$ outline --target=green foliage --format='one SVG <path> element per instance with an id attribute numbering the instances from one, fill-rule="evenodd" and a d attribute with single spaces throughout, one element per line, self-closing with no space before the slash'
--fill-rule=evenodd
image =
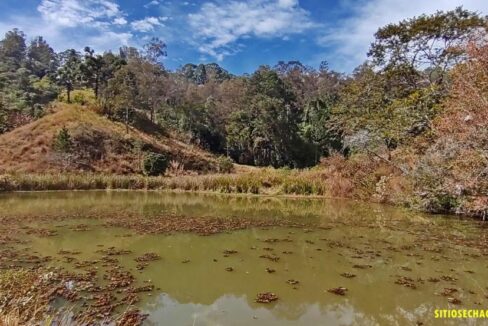
<path id="1" fill-rule="evenodd" d="M 66 92 L 67 96 L 67 102 L 71 104 L 71 93 L 76 86 L 80 84 L 82 77 L 81 69 L 82 65 L 81 58 L 80 54 L 74 49 L 69 49 L 60 54 L 62 64 L 61 68 L 57 70 L 56 75 L 56 81 L 58 85 L 64 88 Z"/>
<path id="2" fill-rule="evenodd" d="M 114 55 L 110 52 L 105 53 L 102 55 L 94 53 L 94 50 L 89 47 L 84 47 L 85 54 L 79 68 L 82 85 L 93 90 L 95 99 L 99 98 L 100 94 L 107 86 L 108 82 L 114 75 L 116 71 L 126 64 L 125 60 L 119 57 Z"/>
<path id="3" fill-rule="evenodd" d="M 294 96 L 275 72 L 266 67 L 261 67 L 251 78 L 247 97 L 248 105 L 247 109 L 235 112 L 230 116 L 230 120 L 227 126 L 227 145 L 231 155 L 237 162 L 247 164 L 262 166 L 270 165 L 276 167 L 285 166 L 300 167 L 314 165 L 314 149 L 300 137 L 298 125 L 300 121 L 300 113 L 294 102 Z"/>
<path id="4" fill-rule="evenodd" d="M 99 91 L 100 85 L 102 81 L 102 70 L 104 67 L 104 59 L 102 55 L 95 55 L 93 50 L 89 47 L 85 47 L 84 51 L 85 51 L 84 61 L 80 66 L 80 72 L 82 76 L 85 85 L 86 85 L 92 89 L 96 98 L 98 98 Z"/>
<path id="5" fill-rule="evenodd" d="M 82 105 L 96 105 L 97 101 L 94 93 L 93 90 L 89 89 L 78 89 L 73 91 L 72 91 L 70 96 L 71 98 L 71 103 Z M 67 98 L 67 92 L 63 90 L 58 97 L 58 101 L 66 103 L 68 103 Z"/>
<path id="6" fill-rule="evenodd" d="M 203 85 L 210 81 L 217 82 L 222 82 L 229 79 L 233 76 L 230 73 L 215 63 L 208 64 L 198 64 L 200 65 L 188 64 L 185 65 L 177 72 L 189 81 L 198 85 Z"/>
<path id="7" fill-rule="evenodd" d="M 52 75 L 57 68 L 58 62 L 55 52 L 43 38 L 44 37 L 40 36 L 32 40 L 27 50 L 27 64 L 32 73 L 38 77 L 38 78 L 42 78 L 46 76 Z"/>
<path id="8" fill-rule="evenodd" d="M 316 99 L 310 102 L 305 109 L 300 127 L 300 130 L 303 138 L 310 143 L 316 146 L 318 156 L 329 156 L 333 151 L 344 152 L 344 146 L 342 140 L 342 132 L 336 127 L 332 110 L 334 105 L 336 105 L 336 101 L 330 97 L 323 99 Z"/>
<path id="9" fill-rule="evenodd" d="M 0 114 L 0 133 L 10 130 L 42 115 L 43 108 L 47 103 L 55 98 L 57 94 L 57 89 L 50 81 L 48 75 L 54 72 L 56 68 L 56 61 L 54 57 L 54 53 L 42 38 L 35 38 L 27 48 L 24 33 L 16 29 L 6 33 L 4 39 L 0 41 L 0 107 L 2 112 Z"/>
<path id="10" fill-rule="evenodd" d="M 438 85 L 432 85 L 415 89 L 399 94 L 392 90 L 390 82 L 386 73 L 375 72 L 374 67 L 364 65 L 355 71 L 354 78 L 349 81 L 343 89 L 343 93 L 336 109 L 337 119 L 340 128 L 346 135 L 346 145 L 355 150 L 361 150 L 375 151 L 385 149 L 389 152 L 402 144 L 408 143 L 414 138 L 428 130 L 431 121 L 435 116 L 438 110 L 438 104 L 441 98 Z"/>
<path id="11" fill-rule="evenodd" d="M 436 213 L 455 213 L 456 209 L 460 204 L 458 198 L 444 191 L 436 191 L 428 194 L 428 197 L 423 200 L 423 209 L 429 212 Z"/>
<path id="12" fill-rule="evenodd" d="M 135 108 L 138 106 L 137 98 L 138 92 L 137 82 L 135 73 L 127 66 L 124 66 L 116 72 L 113 78 L 109 80 L 107 87 L 104 91 L 104 104 L 107 108 L 110 115 L 117 120 L 125 122 L 127 125 L 132 122 Z"/>
<path id="13" fill-rule="evenodd" d="M 486 19 L 473 12 L 459 8 L 445 12 L 439 11 L 432 15 L 423 15 L 402 21 L 397 24 L 391 24 L 379 29 L 375 35 L 376 39 L 369 53 L 375 64 L 398 75 L 403 81 L 412 85 L 419 77 L 428 80 L 433 83 L 442 83 L 446 70 L 467 56 L 462 46 L 482 30 L 487 28 Z M 418 71 L 428 68 L 425 72 Z"/>
<path id="14" fill-rule="evenodd" d="M 54 138 L 53 143 L 53 147 L 56 151 L 66 153 L 71 151 L 72 147 L 72 143 L 71 136 L 67 128 L 63 127 L 57 134 Z"/>
<path id="15" fill-rule="evenodd" d="M 155 176 L 164 174 L 169 164 L 169 160 L 167 155 L 153 152 L 148 152 L 145 156 L 143 160 L 143 171 L 145 175 L 151 176 Z"/>
<path id="16" fill-rule="evenodd" d="M 179 108 L 178 113 L 178 128 L 183 131 L 189 134 L 191 142 L 198 145 L 202 148 L 215 152 L 220 152 L 224 149 L 225 140 L 217 123 L 215 115 L 211 107 L 203 105 L 204 106 L 187 106 Z"/>
<path id="17" fill-rule="evenodd" d="M 218 170 L 220 173 L 228 173 L 232 172 L 234 168 L 232 159 L 228 158 L 230 157 L 222 156 L 220 156 L 217 158 Z"/>
<path id="18" fill-rule="evenodd" d="M 25 59 L 26 49 L 25 34 L 21 31 L 15 28 L 11 31 L 9 31 L 5 34 L 5 38 L 0 42 L 0 57 L 3 63 L 5 63 L 10 69 L 15 70 L 21 67 L 22 63 Z"/>
<path id="19" fill-rule="evenodd" d="M 486 29 L 486 19 L 472 12 L 458 8 L 452 11 L 439 12 L 429 16 L 425 15 L 405 20 L 397 24 L 390 24 L 378 30 L 375 41 L 372 45 L 369 54 L 374 64 L 365 64 L 357 68 L 342 90 L 336 112 L 339 128 L 345 135 L 347 145 L 358 151 L 368 150 L 376 152 L 386 150 L 389 157 L 392 150 L 402 145 L 411 143 L 412 139 L 428 131 L 432 122 L 439 110 L 439 104 L 446 95 L 449 88 L 447 72 L 453 65 L 465 59 L 466 55 L 464 47 L 467 41 L 482 29 Z"/>

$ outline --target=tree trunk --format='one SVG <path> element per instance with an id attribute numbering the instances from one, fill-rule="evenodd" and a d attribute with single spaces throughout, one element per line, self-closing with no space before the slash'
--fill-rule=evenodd
<path id="1" fill-rule="evenodd" d="M 129 110 L 127 106 L 126 109 L 126 114 L 125 118 L 126 132 L 128 135 L 129 131 L 129 125 L 128 127 L 129 120 L 128 122 L 129 118 Z"/>
<path id="2" fill-rule="evenodd" d="M 71 103 L 71 98 L 70 94 L 71 96 L 71 90 L 69 86 L 67 89 L 67 102 L 70 103 Z"/>
<path id="3" fill-rule="evenodd" d="M 377 157 L 393 167 L 398 169 L 399 170 L 405 175 L 409 175 L 409 172 L 403 168 L 397 165 L 391 161 L 391 153 L 389 150 L 388 155 L 388 159 L 383 157 L 375 152 L 368 149 L 366 149 L 367 152 Z"/>
<path id="4" fill-rule="evenodd" d="M 94 91 L 95 95 L 95 98 L 98 99 L 99 87 L 99 80 L 97 76 L 95 83 Z"/>

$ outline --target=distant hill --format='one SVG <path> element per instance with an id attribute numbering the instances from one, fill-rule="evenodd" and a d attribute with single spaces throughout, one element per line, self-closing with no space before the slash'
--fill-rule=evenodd
<path id="1" fill-rule="evenodd" d="M 118 174 L 141 173 L 141 160 L 148 151 L 168 154 L 172 160 L 179 162 L 188 170 L 203 172 L 215 170 L 215 159 L 213 155 L 200 149 L 184 143 L 159 131 L 153 126 L 149 125 L 138 129 L 131 127 L 128 134 L 124 124 L 115 122 L 84 107 L 76 105 L 56 104 L 51 113 L 34 122 L 15 129 L 7 133 L 0 135 L 0 172 L 37 172 L 84 171 L 114 173 Z M 55 138 L 63 127 L 68 130 L 72 144 L 72 150 L 67 153 L 56 151 L 53 146 Z"/>
<path id="2" fill-rule="evenodd" d="M 215 63 L 208 64 L 201 64 L 197 65 L 193 64 L 186 64 L 177 72 L 190 81 L 199 85 L 205 84 L 209 81 L 214 81 L 221 82 L 229 79 L 233 76 L 226 70 Z"/>

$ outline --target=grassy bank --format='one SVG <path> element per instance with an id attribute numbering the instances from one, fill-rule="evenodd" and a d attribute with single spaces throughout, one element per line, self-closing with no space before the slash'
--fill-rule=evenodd
<path id="1" fill-rule="evenodd" d="M 235 173 L 225 174 L 187 175 L 148 177 L 137 174 L 120 175 L 116 174 L 90 173 L 24 173 L 0 174 L 0 191 L 35 191 L 58 190 L 91 190 L 116 189 L 139 190 L 172 190 L 274 195 L 308 195 L 334 197 L 344 197 L 385 202 L 397 202 L 405 188 L 399 179 L 395 177 L 397 173 L 380 161 L 365 160 L 360 157 L 347 160 L 340 156 L 335 156 L 330 158 L 323 164 L 314 168 L 300 170 L 296 169 L 255 168 L 240 166 L 236 166 Z M 384 175 L 390 176 L 385 180 Z"/>
<path id="2" fill-rule="evenodd" d="M 35 191 L 58 190 L 88 190 L 111 189 L 144 190 L 170 190 L 193 191 L 204 191 L 224 193 L 239 193 L 275 195 L 284 194 L 324 196 L 328 192 L 325 184 L 315 177 L 315 173 L 311 171 L 299 171 L 263 169 L 253 172 L 238 174 L 219 174 L 192 176 L 162 177 L 149 177 L 138 175 L 81 174 L 18 174 L 0 175 L 0 191 Z"/>

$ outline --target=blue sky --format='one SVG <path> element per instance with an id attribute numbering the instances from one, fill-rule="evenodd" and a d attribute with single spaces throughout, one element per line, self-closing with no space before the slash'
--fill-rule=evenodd
<path id="1" fill-rule="evenodd" d="M 433 13 L 437 10 L 449 10 L 461 5 L 468 9 L 488 15 L 488 0 L 251 0 L 247 1 L 239 0 L 82 0 L 0 0 L 0 34 L 16 27 L 24 31 L 29 38 L 42 34 L 57 51 L 69 48 L 81 49 L 87 44 L 97 51 L 116 50 L 122 45 L 141 46 L 150 38 L 156 36 L 165 41 L 168 47 L 168 56 L 164 63 L 171 70 L 185 63 L 216 62 L 236 74 L 253 72 L 260 64 L 273 65 L 279 61 L 298 60 L 306 64 L 316 67 L 325 59 L 333 69 L 344 72 L 350 72 L 365 60 L 368 48 L 378 27 L 424 13 Z"/>

